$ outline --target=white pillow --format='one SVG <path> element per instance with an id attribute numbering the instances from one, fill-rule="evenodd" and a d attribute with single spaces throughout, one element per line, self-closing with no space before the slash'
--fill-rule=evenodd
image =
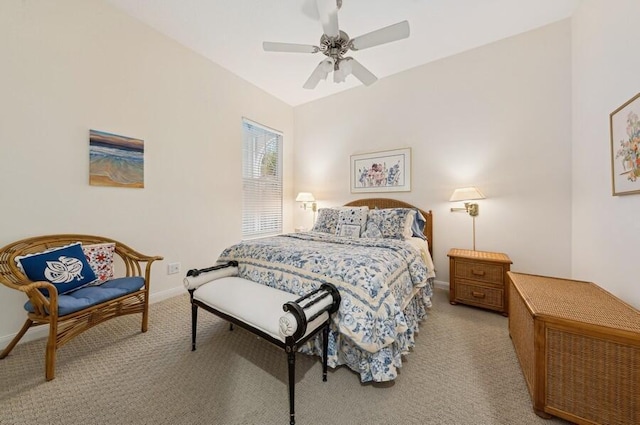
<path id="1" fill-rule="evenodd" d="M 366 205 L 365 207 L 341 207 L 339 210 L 338 222 L 336 231 L 336 235 L 340 236 L 342 233 L 342 226 L 347 225 L 358 225 L 360 228 L 357 237 L 366 229 L 367 217 L 369 209 Z M 355 232 L 350 232 L 353 238 Z"/>
<path id="2" fill-rule="evenodd" d="M 416 210 L 411 210 L 407 215 L 406 221 L 404 227 L 403 235 L 404 239 L 409 239 L 413 237 L 413 224 L 415 220 L 416 212 Z"/>

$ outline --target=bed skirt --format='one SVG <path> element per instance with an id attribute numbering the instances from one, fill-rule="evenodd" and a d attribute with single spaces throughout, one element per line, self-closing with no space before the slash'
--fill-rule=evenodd
<path id="1" fill-rule="evenodd" d="M 339 333 L 332 327 L 329 333 L 328 365 L 333 368 L 344 365 L 360 375 L 361 382 L 384 382 L 394 380 L 397 376 L 398 370 L 402 365 L 402 356 L 408 354 L 415 345 L 415 337 L 419 330 L 419 323 L 427 318 L 428 311 L 431 307 L 431 299 L 433 292 L 433 279 L 429 279 L 429 284 L 419 289 L 417 293 L 408 303 L 403 311 L 404 318 L 407 324 L 407 330 L 397 336 L 396 342 L 373 353 L 362 350 L 347 337 Z M 307 354 L 321 356 L 322 348 L 319 338 L 315 338 L 308 342 L 300 348 L 300 352 Z"/>

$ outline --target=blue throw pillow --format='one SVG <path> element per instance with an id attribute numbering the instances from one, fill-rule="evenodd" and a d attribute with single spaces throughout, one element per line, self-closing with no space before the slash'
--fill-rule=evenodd
<path id="1" fill-rule="evenodd" d="M 29 279 L 33 281 L 48 281 L 55 285 L 59 294 L 65 294 L 90 283 L 97 278 L 87 261 L 80 242 L 39 253 L 15 258 L 22 268 Z M 48 291 L 45 289 L 41 290 L 45 296 L 48 296 Z"/>
<path id="2" fill-rule="evenodd" d="M 424 234 L 425 224 L 426 226 L 426 221 L 424 217 L 420 211 L 416 208 L 416 212 L 412 227 L 412 232 L 414 237 L 418 237 L 424 240 L 428 239 Z"/>

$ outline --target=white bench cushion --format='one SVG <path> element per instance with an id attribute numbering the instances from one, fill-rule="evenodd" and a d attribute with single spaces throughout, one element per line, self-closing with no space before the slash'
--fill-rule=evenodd
<path id="1" fill-rule="evenodd" d="M 279 332 L 279 320 L 285 313 L 282 307 L 287 301 L 294 301 L 300 296 L 234 276 L 217 279 L 198 287 L 193 294 L 193 298 L 219 311 L 242 321 L 284 343 L 286 339 Z M 325 312 L 308 324 L 305 336 L 314 330 L 328 319 L 328 313 Z"/>

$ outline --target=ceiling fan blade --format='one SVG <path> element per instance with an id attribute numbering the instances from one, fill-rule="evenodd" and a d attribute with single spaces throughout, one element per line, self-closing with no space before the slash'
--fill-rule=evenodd
<path id="1" fill-rule="evenodd" d="M 339 8 L 338 3 L 334 0 L 317 0 L 317 7 L 324 34 L 330 37 L 339 37 L 340 33 L 339 30 L 337 13 Z"/>
<path id="2" fill-rule="evenodd" d="M 326 79 L 328 74 L 333 67 L 333 61 L 330 59 L 325 59 L 319 63 L 303 86 L 303 88 L 308 89 L 314 89 L 317 85 L 321 79 Z"/>
<path id="3" fill-rule="evenodd" d="M 351 74 L 361 81 L 364 85 L 369 86 L 377 81 L 377 77 L 361 64 L 356 60 L 350 57 L 348 60 L 351 67 Z"/>
<path id="4" fill-rule="evenodd" d="M 319 20 L 319 16 L 318 12 L 317 1 L 315 0 L 304 0 L 302 3 L 301 9 L 304 15 L 314 20 L 315 21 Z"/>
<path id="5" fill-rule="evenodd" d="M 352 39 L 350 44 L 352 50 L 360 50 L 371 47 L 406 38 L 410 36 L 410 30 L 408 21 L 403 21 L 398 23 L 379 29 Z"/>
<path id="6" fill-rule="evenodd" d="M 315 53 L 319 51 L 319 47 L 311 45 L 297 44 L 290 43 L 270 42 L 265 41 L 263 44 L 263 51 L 280 52 L 303 53 Z"/>

